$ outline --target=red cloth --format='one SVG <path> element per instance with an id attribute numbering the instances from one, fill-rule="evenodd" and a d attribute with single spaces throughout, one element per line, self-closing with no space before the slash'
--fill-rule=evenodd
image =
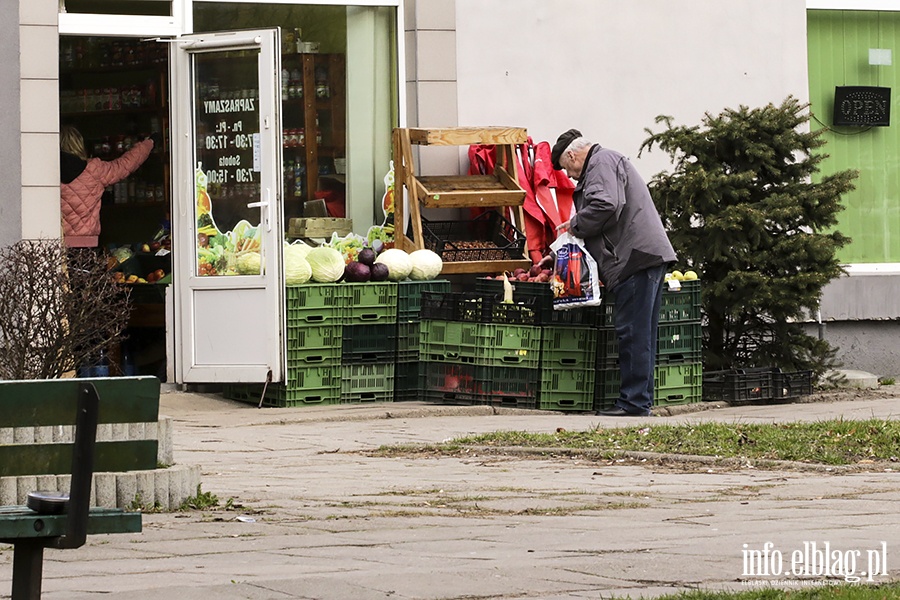
<path id="1" fill-rule="evenodd" d="M 526 143 L 516 147 L 518 180 L 526 195 L 523 205 L 524 221 L 523 226 L 529 249 L 529 257 L 533 263 L 539 262 L 549 251 L 549 245 L 557 238 L 556 227 L 570 218 L 573 208 L 572 194 L 575 186 L 563 171 L 555 171 L 552 167 L 550 143 L 544 141 L 537 144 L 529 137 Z M 497 162 L 495 145 L 471 145 L 468 150 L 469 162 L 468 175 L 492 174 Z M 482 208 L 474 208 L 471 213 L 472 218 L 486 211 Z"/>

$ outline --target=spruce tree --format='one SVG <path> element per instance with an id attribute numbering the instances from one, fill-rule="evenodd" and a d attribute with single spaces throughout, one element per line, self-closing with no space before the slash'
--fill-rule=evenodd
<path id="1" fill-rule="evenodd" d="M 671 117 L 656 117 L 666 128 L 656 134 L 649 128 L 640 152 L 657 147 L 669 155 L 674 169 L 653 176 L 650 189 L 684 269 L 694 269 L 701 277 L 704 320 L 704 361 L 706 370 L 774 366 L 789 371 L 811 369 L 816 376 L 834 366 L 834 350 L 828 343 L 806 334 L 800 322 L 817 313 L 823 287 L 843 272 L 835 252 L 851 240 L 835 229 L 843 195 L 852 189 L 857 173 L 849 170 L 818 177 L 819 165 L 828 156 L 817 151 L 825 144 L 821 131 L 808 131 L 809 107 L 790 96 L 779 106 L 772 104 L 759 108 L 727 109 L 717 115 L 706 113 L 699 126 L 675 126 Z"/>

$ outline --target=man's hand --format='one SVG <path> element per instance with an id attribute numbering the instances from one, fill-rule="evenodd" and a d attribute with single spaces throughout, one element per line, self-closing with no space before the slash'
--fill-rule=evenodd
<path id="1" fill-rule="evenodd" d="M 568 220 L 563 223 L 559 225 L 556 227 L 556 231 L 561 233 L 568 232 L 569 232 L 570 228 L 570 220 Z"/>
<path id="2" fill-rule="evenodd" d="M 548 269 L 552 268 L 553 262 L 553 254 L 549 254 L 543 257 L 537 264 L 538 267 L 542 269 Z"/>

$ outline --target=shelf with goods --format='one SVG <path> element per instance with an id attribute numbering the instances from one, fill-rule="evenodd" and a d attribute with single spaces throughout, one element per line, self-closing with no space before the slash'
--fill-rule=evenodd
<path id="1" fill-rule="evenodd" d="M 107 161 L 115 160 L 141 140 L 157 132 L 164 144 L 154 148 L 146 161 L 126 179 L 109 187 L 101 198 L 99 247 L 126 252 L 112 273 L 129 292 L 132 306 L 128 324 L 128 337 L 142 342 L 130 352 L 142 365 L 142 373 L 157 374 L 160 361 L 164 362 L 164 343 L 166 283 L 171 274 L 171 255 L 167 253 L 169 220 L 170 172 L 167 138 L 169 125 L 168 88 L 168 50 L 167 45 L 128 38 L 60 37 L 59 88 L 60 124 L 74 126 L 83 136 L 88 156 Z M 110 359 L 116 373 L 124 372 L 122 348 L 110 348 Z"/>
<path id="2" fill-rule="evenodd" d="M 156 209 L 158 217 L 151 220 L 152 231 L 168 213 L 170 182 L 170 170 L 166 143 L 168 128 L 168 55 L 166 45 L 124 38 L 66 37 L 60 39 L 60 124 L 74 126 L 83 135 L 88 155 L 107 161 L 116 159 L 138 142 L 154 133 L 159 133 L 164 145 L 154 149 L 147 161 L 127 179 L 110 187 L 103 199 L 102 228 L 110 237 L 134 206 Z M 134 238 L 121 238 L 121 242 L 133 242 Z"/>
<path id="3" fill-rule="evenodd" d="M 523 208 L 525 192 L 519 185 L 514 147 L 527 141 L 526 129 L 501 127 L 471 128 L 451 128 L 395 128 L 393 134 L 393 161 L 398 189 L 405 189 L 410 217 L 411 238 L 406 232 L 395 231 L 395 245 L 408 251 L 424 248 L 435 250 L 444 259 L 443 274 L 488 273 L 531 267 L 523 232 L 524 222 Z M 493 174 L 474 176 L 417 176 L 412 146 L 467 146 L 476 144 L 497 146 L 498 161 Z M 484 208 L 510 211 L 511 220 L 507 220 L 500 212 L 487 212 L 474 219 L 429 222 L 422 217 L 422 208 L 436 209 Z M 401 201 L 395 203 L 394 223 L 404 223 L 406 206 L 400 194 Z"/>
<path id="4" fill-rule="evenodd" d="M 303 53 L 282 55 L 283 157 L 286 219 L 304 216 L 304 203 L 309 200 L 323 199 L 331 217 L 344 217 L 345 213 L 346 102 L 346 71 L 344 54 Z"/>

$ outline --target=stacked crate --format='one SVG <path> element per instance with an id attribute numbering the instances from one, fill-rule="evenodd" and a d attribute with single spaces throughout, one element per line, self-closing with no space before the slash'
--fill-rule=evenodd
<path id="1" fill-rule="evenodd" d="M 392 282 L 342 283 L 307 284 L 286 287 L 286 366 L 285 381 L 267 384 L 231 384 L 225 387 L 224 393 L 228 398 L 255 403 L 267 406 L 283 407 L 393 400 L 395 359 L 396 353 L 397 284 Z"/>
<path id="2" fill-rule="evenodd" d="M 451 287 L 450 281 L 444 280 L 410 281 L 398 282 L 396 341 L 396 361 L 394 381 L 394 401 L 412 401 L 420 399 L 424 385 L 424 369 L 420 360 L 419 347 L 419 340 L 421 325 L 420 313 L 423 292 L 449 292 Z"/>
<path id="3" fill-rule="evenodd" d="M 665 288 L 660 309 L 655 373 L 654 406 L 665 406 L 697 402 L 702 399 L 702 328 L 700 319 L 701 297 L 700 280 L 682 281 L 679 289 Z M 599 410 L 611 408 L 619 397 L 620 377 L 618 359 L 618 345 L 614 327 L 615 299 L 613 294 L 607 292 L 597 328 L 598 341 L 594 409 Z"/>
<path id="4" fill-rule="evenodd" d="M 593 407 L 597 337 L 594 327 L 600 308 L 592 307 L 562 311 L 553 310 L 553 300 L 552 291 L 548 283 L 514 281 L 512 287 L 514 303 L 533 304 L 541 332 L 537 386 L 538 408 L 545 410 L 572 411 L 590 411 Z M 503 296 L 503 280 L 484 278 L 476 281 L 476 291 L 496 299 Z"/>
<path id="5" fill-rule="evenodd" d="M 223 391 L 224 395 L 232 399 L 276 407 L 288 407 L 340 403 L 342 370 L 341 363 L 342 336 L 348 297 L 347 288 L 340 284 L 309 284 L 301 286 L 288 286 L 285 292 L 286 316 L 286 364 L 285 381 L 267 384 L 228 384 Z"/>
<path id="6" fill-rule="evenodd" d="M 393 282 L 344 283 L 345 298 L 341 353 L 341 372 L 340 403 L 349 403 L 394 401 L 394 379 L 397 344 L 397 312 L 398 284 Z"/>
<path id="7" fill-rule="evenodd" d="M 424 400 L 446 403 L 490 405 L 523 408 L 536 408 L 539 380 L 541 330 L 537 321 L 538 315 L 531 305 L 505 304 L 491 297 L 468 293 L 426 293 L 422 295 L 422 318 L 420 336 L 420 356 L 424 370 Z"/>

